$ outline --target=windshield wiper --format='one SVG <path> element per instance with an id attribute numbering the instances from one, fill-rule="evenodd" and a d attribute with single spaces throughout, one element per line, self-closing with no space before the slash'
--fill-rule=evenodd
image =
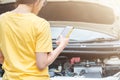
<path id="1" fill-rule="evenodd" d="M 98 42 L 111 41 L 115 41 L 119 39 L 111 38 L 97 38 L 95 39 L 89 40 L 89 42 Z"/>
<path id="2" fill-rule="evenodd" d="M 117 41 L 119 39 L 113 38 L 95 38 L 97 39 L 86 40 L 80 41 L 70 40 L 70 43 L 79 43 L 77 42 L 82 43 L 89 43 L 98 42 L 102 42 L 109 41 L 107 42 L 113 41 Z"/>
<path id="3" fill-rule="evenodd" d="M 80 41 L 72 39 L 71 38 L 69 42 L 72 43 L 89 43 L 98 42 L 102 42 L 109 41 L 107 42 L 113 41 L 117 41 L 119 39 L 113 38 L 94 38 L 96 39 L 86 40 Z M 55 41 L 56 43 L 56 39 L 52 39 L 54 44 Z"/>

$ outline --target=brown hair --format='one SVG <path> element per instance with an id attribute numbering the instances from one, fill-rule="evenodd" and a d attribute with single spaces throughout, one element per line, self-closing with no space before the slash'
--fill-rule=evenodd
<path id="1" fill-rule="evenodd" d="M 38 0 L 16 0 L 17 4 L 31 4 L 37 1 Z"/>

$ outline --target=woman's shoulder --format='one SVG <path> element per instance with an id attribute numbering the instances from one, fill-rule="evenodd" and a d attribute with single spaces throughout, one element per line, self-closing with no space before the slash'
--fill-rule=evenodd
<path id="1" fill-rule="evenodd" d="M 42 22 L 40 21 L 44 22 L 42 21 L 47 22 L 47 20 L 39 16 L 35 15 L 34 14 L 33 18 L 35 21 L 39 21 Z"/>
<path id="2" fill-rule="evenodd" d="M 49 22 L 47 20 L 36 15 L 35 14 L 32 18 L 32 20 L 33 20 L 35 24 L 41 24 L 42 23 L 49 24 Z"/>

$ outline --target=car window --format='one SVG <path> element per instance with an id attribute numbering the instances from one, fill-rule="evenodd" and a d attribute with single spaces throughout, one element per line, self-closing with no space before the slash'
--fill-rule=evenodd
<path id="1" fill-rule="evenodd" d="M 70 36 L 70 40 L 80 41 L 84 41 L 91 40 L 98 38 L 106 38 L 104 39 L 109 38 L 115 38 L 111 36 L 103 33 L 93 31 L 81 29 L 74 29 Z M 64 28 L 62 27 L 63 28 L 59 27 L 53 27 L 51 28 L 52 34 L 52 38 L 55 39 L 57 38 Z"/>

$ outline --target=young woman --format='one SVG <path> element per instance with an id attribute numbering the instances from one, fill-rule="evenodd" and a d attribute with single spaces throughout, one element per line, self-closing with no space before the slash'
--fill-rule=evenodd
<path id="1" fill-rule="evenodd" d="M 5 71 L 4 75 L 3 76 L 3 80 L 49 80 L 48 67 L 57 57 L 66 46 L 68 43 L 69 39 L 61 36 L 60 40 L 58 42 L 57 40 L 58 47 L 54 50 L 52 50 L 52 41 L 51 37 L 50 26 L 48 22 L 44 19 L 37 16 L 36 16 L 41 9 L 44 5 L 46 1 L 47 0 L 17 0 L 18 6 L 17 8 L 11 11 L 4 13 L 0 16 L 0 51 L 1 63 L 3 64 L 3 68 Z"/>

